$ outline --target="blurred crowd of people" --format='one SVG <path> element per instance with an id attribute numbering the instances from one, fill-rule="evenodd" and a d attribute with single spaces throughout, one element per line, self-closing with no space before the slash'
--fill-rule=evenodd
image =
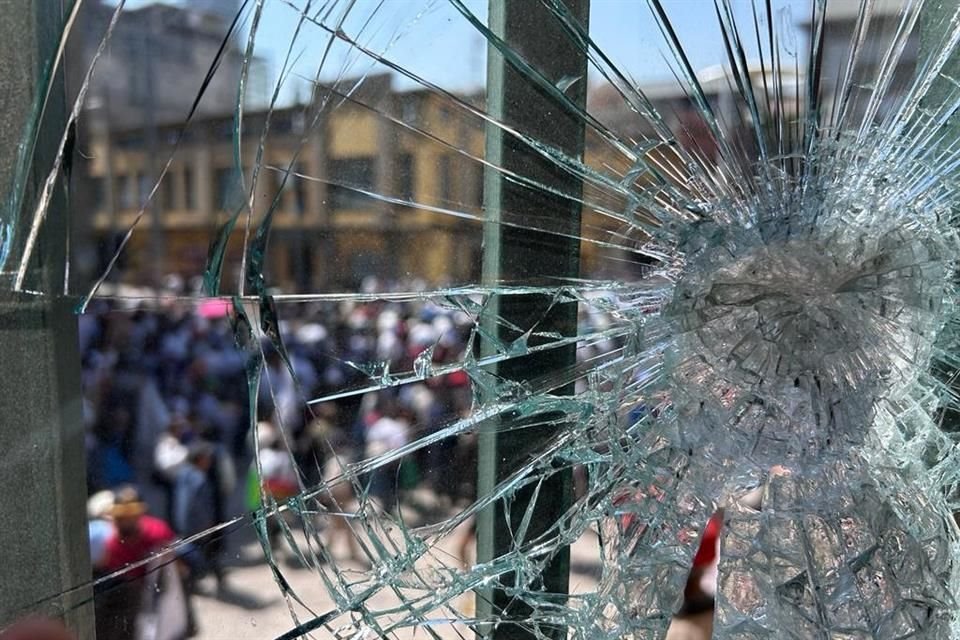
<path id="1" fill-rule="evenodd" d="M 450 425 L 471 412 L 472 393 L 468 374 L 455 364 L 468 359 L 475 319 L 455 302 L 421 298 L 390 301 L 389 297 L 278 304 L 278 328 L 286 351 L 280 352 L 265 338 L 259 346 L 264 368 L 259 379 L 250 376 L 252 356 L 234 342 L 234 309 L 230 300 L 192 298 L 173 286 L 166 293 L 144 296 L 145 302 L 95 300 L 79 321 L 87 448 L 91 543 L 95 570 L 103 577 L 145 559 L 174 540 L 198 537 L 176 560 L 187 597 L 200 576 L 213 575 L 221 589 L 224 581 L 223 536 L 201 536 L 213 526 L 257 507 L 263 497 L 281 502 L 320 482 L 341 476 L 346 463 L 381 456 Z M 475 493 L 476 443 L 473 434 L 444 438 L 318 496 L 322 506 L 334 513 L 362 491 L 386 511 L 397 511 L 414 489 L 425 489 L 442 508 L 471 499 Z M 112 616 L 115 634 L 105 629 L 103 637 L 132 638 L 129 615 Z M 352 559 L 360 555 L 355 538 L 344 523 L 330 522 L 332 535 L 343 529 Z M 132 595 L 126 608 L 117 604 L 117 580 L 106 580 L 115 595 L 109 606 L 130 613 L 143 603 Z M 271 546 L 281 547 L 279 522 L 273 517 L 267 523 Z M 588 318 L 595 330 L 602 318 Z M 125 577 L 142 578 L 139 568 Z"/>
<path id="2" fill-rule="evenodd" d="M 263 445 L 288 449 L 308 483 L 321 471 L 326 455 L 318 443 L 334 438 L 360 455 L 376 455 L 406 443 L 414 432 L 418 435 L 447 424 L 470 408 L 469 379 L 463 370 L 386 390 L 375 390 L 382 377 L 463 360 L 473 320 L 464 313 L 425 302 L 314 303 L 296 306 L 279 322 L 288 360 L 267 342 L 263 342 L 264 374 L 258 388 L 257 419 L 251 422 L 247 373 L 249 356 L 234 344 L 230 304 L 222 301 L 191 302 L 171 299 L 161 310 L 135 309 L 117 311 L 96 303 L 81 319 L 81 343 L 90 494 L 120 486 L 151 484 L 163 489 L 163 511 L 182 534 L 191 525 L 185 501 L 177 499 L 202 476 L 214 478 L 214 491 L 209 493 L 215 519 L 223 519 L 223 500 L 251 460 L 254 444 L 250 427 L 255 421 L 264 426 Z M 308 400 L 336 395 L 337 399 L 308 406 Z M 433 461 L 427 456 L 418 461 L 429 475 Z"/>
<path id="3" fill-rule="evenodd" d="M 280 502 L 327 477 L 340 475 L 342 464 L 386 453 L 449 424 L 470 411 L 471 395 L 469 377 L 461 370 L 382 390 L 377 382 L 389 374 L 410 375 L 464 360 L 474 320 L 461 310 L 424 301 L 314 302 L 279 307 L 280 330 L 287 353 L 281 354 L 266 340 L 261 345 L 264 367 L 260 385 L 251 387 L 248 377 L 250 355 L 235 345 L 232 306 L 228 301 L 191 299 L 172 295 L 152 298 L 149 307 L 132 304 L 122 310 L 98 300 L 79 321 L 88 465 L 88 492 L 94 497 L 90 520 L 95 569 L 103 576 L 143 559 L 174 540 L 192 537 L 255 507 L 263 494 Z M 471 442 L 449 437 L 420 452 L 380 468 L 360 479 L 366 492 L 386 511 L 396 510 L 405 491 L 423 486 L 450 504 L 471 493 L 474 473 L 449 473 L 471 463 Z M 205 536 L 191 547 L 193 556 L 183 563 L 185 576 L 215 575 L 219 587 L 224 577 L 221 536 Z M 141 534 L 123 530 L 121 512 L 136 512 L 137 522 L 148 527 L 141 537 L 150 543 L 115 543 Z M 250 391 L 257 393 L 256 415 L 251 417 Z M 308 401 L 329 396 L 338 397 L 312 404 Z M 277 539 L 277 526 L 271 527 L 272 543 Z"/>

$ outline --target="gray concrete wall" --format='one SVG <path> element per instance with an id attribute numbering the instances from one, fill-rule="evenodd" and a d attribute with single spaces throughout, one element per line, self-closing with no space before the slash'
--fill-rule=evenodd
<path id="1" fill-rule="evenodd" d="M 40 296 L 12 295 L 9 275 L 0 276 L 0 488 L 0 628 L 26 615 L 62 616 L 80 640 L 93 637 L 89 587 L 90 570 L 85 511 L 86 493 L 76 317 L 71 303 L 55 293 L 62 291 L 67 221 L 66 197 L 60 188 L 45 223 L 28 282 L 54 294 Z M 47 0 L 1 0 L 0 5 L 0 171 L 0 185 L 6 198 L 17 165 L 16 155 L 35 94 L 40 90 L 38 79 L 45 59 L 58 46 L 60 3 Z M 31 169 L 27 174 L 26 213 L 31 210 L 29 203 L 48 170 L 60 135 L 64 132 L 64 95 L 62 78 L 57 78 Z"/>

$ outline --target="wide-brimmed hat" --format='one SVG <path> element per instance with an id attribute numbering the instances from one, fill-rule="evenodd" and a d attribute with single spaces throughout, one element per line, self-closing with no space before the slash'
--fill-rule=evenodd
<path id="1" fill-rule="evenodd" d="M 110 510 L 110 514 L 114 519 L 119 518 L 125 518 L 141 516 L 147 511 L 147 504 L 141 500 L 136 490 L 132 488 L 126 488 L 118 491 L 115 495 L 114 503 Z"/>

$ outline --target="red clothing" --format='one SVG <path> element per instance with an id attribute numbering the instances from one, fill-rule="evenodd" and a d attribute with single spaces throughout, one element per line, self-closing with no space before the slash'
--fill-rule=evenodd
<path id="1" fill-rule="evenodd" d="M 694 558 L 693 563 L 693 567 L 701 567 L 711 564 L 717 556 L 717 543 L 722 525 L 723 518 L 722 513 L 717 511 L 709 520 L 704 531 L 699 548 Z"/>
<path id="2" fill-rule="evenodd" d="M 705 527 L 692 563 L 693 568 L 698 568 L 708 566 L 716 560 L 718 552 L 718 540 L 722 528 L 723 518 L 722 510 L 718 510 L 710 518 Z M 637 490 L 632 494 L 622 494 L 614 498 L 613 505 L 619 506 L 633 502 L 638 502 L 647 497 L 654 497 L 661 502 L 666 495 L 655 487 L 651 485 L 647 493 Z M 628 512 L 620 515 L 620 524 L 622 531 L 625 531 L 632 525 L 636 514 Z M 687 536 L 682 536 L 681 542 L 688 542 Z"/>
<path id="3" fill-rule="evenodd" d="M 111 572 L 122 568 L 132 563 L 140 561 L 174 541 L 176 536 L 168 524 L 161 519 L 147 515 L 142 515 L 139 520 L 139 536 L 122 539 L 116 531 L 107 542 L 105 556 L 105 569 Z M 146 564 L 129 572 L 130 577 L 138 577 L 144 575 L 146 571 Z"/>

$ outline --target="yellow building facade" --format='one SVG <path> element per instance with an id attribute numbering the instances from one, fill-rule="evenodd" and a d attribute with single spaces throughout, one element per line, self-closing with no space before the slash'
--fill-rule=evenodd
<path id="1" fill-rule="evenodd" d="M 232 115 L 180 123 L 92 135 L 87 172 L 98 195 L 91 197 L 91 230 L 102 248 L 101 263 L 105 263 L 120 238 L 144 210 L 117 270 L 122 282 L 155 285 L 165 274 L 194 275 L 203 272 L 212 241 L 232 214 L 238 218 L 229 240 L 221 292 L 237 291 L 243 252 L 268 212 L 273 210 L 266 271 L 268 284 L 283 293 L 355 289 L 369 275 L 392 284 L 417 279 L 431 285 L 476 283 L 480 278 L 483 223 L 484 140 L 486 123 L 468 97 L 445 96 L 429 91 L 394 91 L 389 76 L 375 76 L 348 97 L 330 92 L 323 102 L 272 111 L 246 112 L 238 138 Z M 582 272 L 603 275 L 622 270 L 625 260 L 609 259 L 612 244 L 624 243 L 624 222 L 599 212 L 590 202 L 599 202 L 616 211 L 626 205 L 586 189 L 583 212 Z M 626 173 L 630 168 L 624 158 L 588 135 L 585 162 L 598 171 Z M 255 164 L 260 167 L 252 197 L 250 187 Z M 146 198 L 166 166 L 166 171 L 152 198 Z M 238 141 L 243 183 L 237 172 Z"/>
<path id="2" fill-rule="evenodd" d="M 267 282 L 284 292 L 352 288 L 369 275 L 386 281 L 421 280 L 431 285 L 474 281 L 478 275 L 482 224 L 483 124 L 465 117 L 454 100 L 425 91 L 395 92 L 387 76 L 371 78 L 360 95 L 328 97 L 329 104 L 286 108 L 246 114 L 238 139 L 231 116 L 133 130 L 92 134 L 87 174 L 93 183 L 91 201 L 91 231 L 108 254 L 144 210 L 124 252 L 121 280 L 147 284 L 166 274 L 192 275 L 202 272 L 212 240 L 232 214 L 238 217 L 230 238 L 224 270 L 224 292 L 231 292 L 239 275 L 242 249 L 271 210 L 272 218 L 267 264 Z M 250 190 L 255 165 L 259 167 L 255 189 Z M 243 179 L 237 170 L 237 138 Z M 166 167 L 152 198 L 148 196 Z"/>

